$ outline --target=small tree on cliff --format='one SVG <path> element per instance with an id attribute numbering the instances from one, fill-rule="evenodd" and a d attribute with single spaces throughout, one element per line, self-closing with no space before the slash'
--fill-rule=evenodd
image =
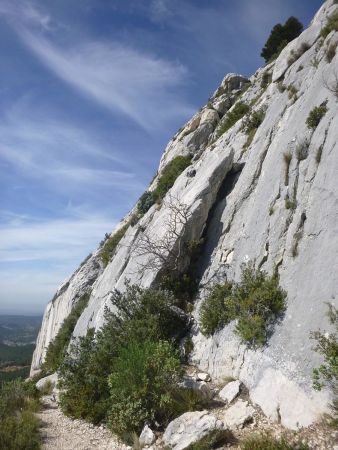
<path id="1" fill-rule="evenodd" d="M 261 56 L 268 62 L 275 58 L 282 50 L 287 44 L 300 35 L 303 30 L 303 25 L 298 19 L 294 17 L 290 17 L 283 26 L 279 23 L 274 26 L 266 43 L 263 49 L 262 48 Z"/>

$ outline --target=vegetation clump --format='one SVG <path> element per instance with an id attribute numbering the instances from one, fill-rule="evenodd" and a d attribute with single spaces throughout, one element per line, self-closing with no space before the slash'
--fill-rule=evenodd
<path id="1" fill-rule="evenodd" d="M 254 434 L 243 439 L 240 445 L 240 450 L 309 450 L 309 446 L 305 443 L 301 442 L 290 442 L 284 437 L 279 438 L 275 438 L 268 434 L 264 433 L 260 434 Z"/>
<path id="2" fill-rule="evenodd" d="M 119 243 L 124 236 L 129 226 L 129 223 L 127 223 L 117 231 L 111 236 L 108 236 L 106 240 L 104 241 L 103 246 L 100 252 L 100 255 L 105 268 L 106 267 L 110 261 Z"/>
<path id="3" fill-rule="evenodd" d="M 69 315 L 63 322 L 60 329 L 55 337 L 48 347 L 45 360 L 42 366 L 43 373 L 53 373 L 58 369 L 64 357 L 77 321 L 88 303 L 90 295 L 89 293 L 84 293 L 73 307 Z"/>
<path id="4" fill-rule="evenodd" d="M 236 439 L 230 430 L 224 430 L 216 429 L 211 431 L 203 437 L 198 441 L 194 443 L 189 445 L 186 450 L 208 450 L 217 449 L 224 446 L 228 444 L 235 443 Z"/>
<path id="5" fill-rule="evenodd" d="M 222 284 L 216 284 L 211 290 L 207 298 L 202 304 L 200 312 L 200 322 L 201 330 L 204 335 L 209 336 L 222 329 L 226 324 L 230 322 L 235 315 L 235 311 L 233 309 L 233 303 L 225 300 L 231 297 L 233 287 L 233 283 L 227 281 Z"/>
<path id="6" fill-rule="evenodd" d="M 145 422 L 167 424 L 171 417 L 171 412 L 173 408 L 173 399 L 171 392 L 182 378 L 183 373 L 178 352 L 171 343 L 163 341 L 154 342 L 148 339 L 144 341 L 132 341 L 118 348 L 118 354 L 113 363 L 112 372 L 109 377 L 110 398 L 109 423 L 112 430 L 122 437 L 128 432 L 140 432 Z"/>
<path id="7" fill-rule="evenodd" d="M 142 195 L 139 200 L 137 206 L 137 210 L 138 212 L 141 216 L 145 214 L 151 207 L 155 202 L 155 198 L 154 193 L 150 191 L 145 191 Z"/>
<path id="8" fill-rule="evenodd" d="M 20 380 L 14 380 L 14 381 L 2 383 L 0 389 L 0 448 L 8 450 L 38 450 L 40 447 L 39 422 L 35 415 L 39 408 L 39 394 L 33 382 L 24 382 Z"/>
<path id="9" fill-rule="evenodd" d="M 283 25 L 279 23 L 274 26 L 266 43 L 262 50 L 261 55 L 265 60 L 267 62 L 274 60 L 281 52 L 286 45 L 294 39 L 300 35 L 303 30 L 303 26 L 296 17 L 290 17 Z"/>
<path id="10" fill-rule="evenodd" d="M 149 378 L 140 380 L 138 394 L 158 382 L 158 371 L 150 372 L 151 364 L 157 364 L 156 360 L 150 360 L 149 354 L 154 351 L 161 355 L 166 351 L 169 358 L 167 368 L 176 360 L 174 349 L 178 348 L 178 341 L 186 333 L 188 325 L 186 316 L 177 307 L 177 299 L 167 291 L 151 289 L 142 289 L 136 286 L 127 285 L 124 293 L 113 291 L 111 299 L 112 311 L 106 309 L 104 326 L 95 334 L 93 330 L 88 331 L 87 336 L 79 338 L 77 342 L 72 344 L 60 367 L 61 406 L 67 415 L 97 423 L 108 419 L 108 415 L 116 420 L 116 431 L 122 434 L 129 423 L 133 424 L 134 430 L 138 430 L 141 425 L 137 418 L 141 419 L 145 413 L 149 419 L 154 413 L 157 418 L 161 416 L 153 411 L 153 403 L 146 403 L 143 397 L 136 398 L 136 389 L 134 397 L 125 398 L 123 408 L 115 388 L 121 378 L 118 378 L 117 367 L 119 371 L 128 366 L 129 374 L 124 379 L 125 385 L 130 378 L 130 385 L 140 375 L 148 374 Z M 169 402 L 171 385 L 169 383 L 167 397 L 159 399 L 164 410 L 166 398 Z M 144 347 L 139 347 L 137 343 L 143 343 Z M 112 406 L 116 401 L 116 409 Z M 130 350 L 130 359 L 127 358 Z M 110 387 L 107 380 L 110 379 Z"/>
<path id="11" fill-rule="evenodd" d="M 323 364 L 313 370 L 313 388 L 319 391 L 325 386 L 329 387 L 332 391 L 334 395 L 333 402 L 331 406 L 332 412 L 332 418 L 330 418 L 329 423 L 336 428 L 338 425 L 338 311 L 332 304 L 328 304 L 328 314 L 329 321 L 334 328 L 334 331 L 330 333 L 323 333 L 320 331 L 312 332 L 311 337 L 315 340 L 317 344 L 315 348 L 316 351 L 323 356 L 324 360 Z"/>
<path id="12" fill-rule="evenodd" d="M 295 197 L 290 197 L 287 195 L 285 199 L 285 208 L 289 210 L 295 210 L 297 206 L 297 202 Z"/>
<path id="13" fill-rule="evenodd" d="M 179 175 L 191 164 L 191 158 L 188 156 L 177 156 L 166 165 L 163 170 L 161 175 L 158 180 L 157 185 L 154 191 L 146 191 L 140 198 L 137 206 L 138 212 L 141 216 L 145 214 L 155 202 L 161 202 L 164 197 L 169 190 L 174 184 Z"/>
<path id="14" fill-rule="evenodd" d="M 244 118 L 243 123 L 243 128 L 248 137 L 246 142 L 244 146 L 245 149 L 249 147 L 251 144 L 257 131 L 257 130 L 262 123 L 265 117 L 266 111 L 266 109 L 262 107 L 263 108 L 253 111 Z"/>
<path id="15" fill-rule="evenodd" d="M 235 125 L 235 123 L 241 119 L 250 111 L 250 106 L 242 102 L 237 102 L 231 111 L 230 111 L 226 114 L 224 119 L 222 119 L 221 123 L 217 130 L 217 137 L 219 137 Z"/>
<path id="16" fill-rule="evenodd" d="M 261 346 L 266 344 L 274 323 L 284 313 L 286 305 L 286 292 L 279 287 L 278 280 L 276 276 L 269 277 L 265 272 L 254 268 L 253 263 L 249 263 L 243 266 L 241 279 L 239 283 L 216 285 L 204 302 L 201 307 L 200 323 L 202 332 L 207 336 L 214 333 L 222 328 L 231 321 L 237 319 L 236 327 L 236 331 L 244 342 L 252 346 Z"/>
<path id="17" fill-rule="evenodd" d="M 291 84 L 286 87 L 286 88 L 288 92 L 288 97 L 289 99 L 294 101 L 294 103 L 297 99 L 298 89 L 293 85 Z"/>
<path id="18" fill-rule="evenodd" d="M 313 108 L 309 114 L 306 120 L 306 124 L 309 129 L 316 129 L 320 122 L 328 110 L 326 104 L 327 106 L 327 102 L 325 101 L 320 105 L 316 107 Z"/>
<path id="19" fill-rule="evenodd" d="M 321 32 L 321 36 L 324 40 L 331 32 L 332 31 L 338 31 L 338 12 L 335 12 L 330 16 L 326 25 L 322 28 Z"/>

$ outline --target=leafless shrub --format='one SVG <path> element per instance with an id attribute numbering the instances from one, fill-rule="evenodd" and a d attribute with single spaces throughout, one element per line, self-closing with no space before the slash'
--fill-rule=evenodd
<path id="1" fill-rule="evenodd" d="M 168 273 L 179 272 L 183 256 L 184 244 L 183 240 L 184 230 L 188 222 L 191 217 L 191 213 L 188 206 L 178 198 L 169 195 L 169 199 L 164 201 L 163 206 L 169 210 L 169 214 L 164 226 L 166 231 L 163 236 L 159 238 L 151 233 L 151 229 L 142 231 L 133 246 L 132 253 L 138 257 L 142 257 L 138 263 L 138 271 L 141 275 L 148 271 L 155 271 L 164 270 Z"/>

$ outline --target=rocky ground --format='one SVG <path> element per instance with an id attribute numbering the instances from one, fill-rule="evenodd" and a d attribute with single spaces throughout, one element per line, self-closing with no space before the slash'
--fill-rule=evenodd
<path id="1" fill-rule="evenodd" d="M 230 381 L 224 386 L 220 386 L 212 382 L 208 374 L 199 373 L 191 367 L 187 369 L 188 374 L 185 382 L 186 386 L 201 390 L 214 396 L 209 408 L 203 412 L 199 411 L 186 413 L 171 423 L 164 434 L 155 433 L 149 443 L 143 449 L 158 450 L 171 447 L 177 450 L 185 447 L 184 443 L 190 443 L 194 441 L 208 429 L 223 427 L 231 430 L 233 437 L 233 441 L 222 448 L 230 448 L 236 450 L 240 449 L 240 441 L 253 433 L 267 433 L 278 438 L 283 435 L 290 442 L 306 442 L 312 450 L 338 450 L 338 432 L 323 423 L 295 432 L 284 428 L 279 424 L 270 421 L 257 406 L 252 404 L 246 388 L 238 381 Z M 52 395 L 42 396 L 42 409 L 39 415 L 41 422 L 42 450 L 127 450 L 131 448 L 120 442 L 108 429 L 103 426 L 98 427 L 81 420 L 73 420 L 68 417 L 64 416 Z"/>
<path id="2" fill-rule="evenodd" d="M 78 420 L 73 420 L 63 415 L 56 402 L 53 402 L 50 395 L 42 398 L 42 410 L 38 415 L 41 420 L 42 450 L 92 450 L 96 449 L 103 450 L 127 450 L 131 448 L 124 445 L 105 428 L 103 426 L 97 427 L 84 421 Z"/>

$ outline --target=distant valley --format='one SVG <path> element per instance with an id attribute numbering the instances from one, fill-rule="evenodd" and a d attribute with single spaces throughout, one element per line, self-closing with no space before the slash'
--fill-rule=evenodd
<path id="1" fill-rule="evenodd" d="M 0 315 L 0 381 L 6 381 L 20 377 L 24 378 L 28 376 L 29 372 L 29 368 L 35 346 L 35 342 L 37 337 L 42 318 L 41 316 L 26 316 Z"/>

